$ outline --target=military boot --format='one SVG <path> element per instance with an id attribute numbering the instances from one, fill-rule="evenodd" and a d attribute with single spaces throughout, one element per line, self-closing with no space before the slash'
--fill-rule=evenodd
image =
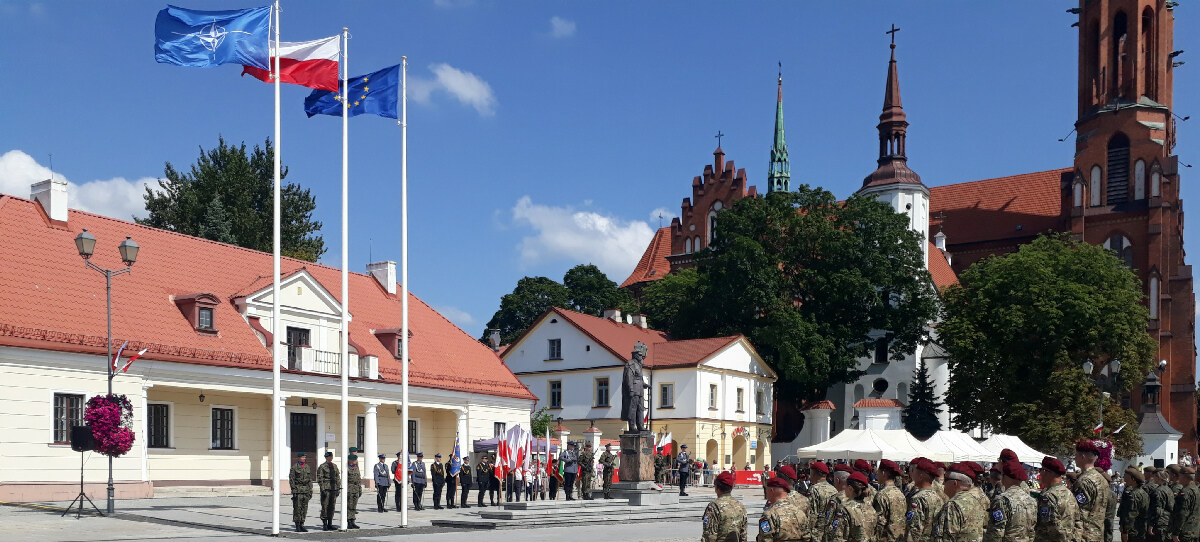
<path id="1" fill-rule="evenodd" d="M 359 528 L 353 520 L 348 521 L 348 529 L 359 529 Z"/>

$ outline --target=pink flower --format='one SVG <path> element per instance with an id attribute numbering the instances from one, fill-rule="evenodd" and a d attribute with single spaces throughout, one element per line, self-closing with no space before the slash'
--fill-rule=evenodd
<path id="1" fill-rule="evenodd" d="M 112 457 L 118 457 L 123 455 L 131 449 L 135 439 L 135 435 L 131 428 L 132 422 L 132 405 L 124 395 L 108 395 L 106 396 L 95 396 L 88 401 L 85 411 L 85 421 L 92 430 L 96 450 Z"/>

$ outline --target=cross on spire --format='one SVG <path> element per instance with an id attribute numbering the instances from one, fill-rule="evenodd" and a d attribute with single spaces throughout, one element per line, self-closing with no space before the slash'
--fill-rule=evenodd
<path id="1" fill-rule="evenodd" d="M 717 134 L 714 137 L 718 139 L 718 147 L 721 147 L 721 138 L 725 136 L 720 130 L 719 130 Z"/>
<path id="2" fill-rule="evenodd" d="M 901 29 L 892 24 L 890 30 L 885 32 L 885 33 L 890 35 L 891 39 L 891 48 L 895 49 L 895 36 L 897 32 L 901 30 Z"/>

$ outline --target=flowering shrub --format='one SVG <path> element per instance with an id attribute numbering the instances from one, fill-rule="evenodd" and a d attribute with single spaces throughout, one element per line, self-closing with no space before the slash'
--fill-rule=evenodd
<path id="1" fill-rule="evenodd" d="M 1108 471 L 1112 466 L 1113 446 L 1111 441 L 1107 440 L 1095 440 L 1094 442 L 1100 453 L 1095 465 L 1099 469 L 1102 471 Z"/>
<path id="2" fill-rule="evenodd" d="M 84 419 L 86 423 L 92 430 L 95 450 L 111 457 L 120 457 L 132 448 L 135 438 L 132 428 L 132 405 L 126 396 L 122 395 L 93 396 L 86 404 Z"/>

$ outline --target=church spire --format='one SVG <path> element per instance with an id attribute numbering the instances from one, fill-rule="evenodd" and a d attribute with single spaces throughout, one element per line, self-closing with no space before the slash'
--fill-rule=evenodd
<path id="1" fill-rule="evenodd" d="M 906 144 L 906 132 L 908 124 L 901 102 L 897 63 L 895 55 L 895 33 L 900 30 L 893 25 L 888 33 L 892 35 L 891 51 L 882 113 L 877 127 L 879 134 L 879 148 L 878 169 L 864 180 L 863 188 L 898 183 L 921 184 L 920 176 L 907 167 Z"/>
<path id="2" fill-rule="evenodd" d="M 768 193 L 775 192 L 790 192 L 790 169 L 784 131 L 784 119 L 783 112 L 781 62 L 780 71 L 777 82 L 778 87 L 775 125 L 773 145 L 770 154 L 770 161 L 768 177 Z"/>

